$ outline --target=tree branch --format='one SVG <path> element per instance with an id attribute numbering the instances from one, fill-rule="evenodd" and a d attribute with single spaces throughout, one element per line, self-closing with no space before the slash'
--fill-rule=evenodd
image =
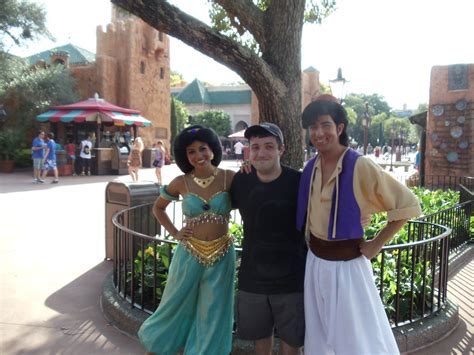
<path id="1" fill-rule="evenodd" d="M 236 17 L 242 26 L 250 32 L 261 47 L 265 45 L 265 43 L 263 20 L 264 14 L 257 6 L 255 6 L 252 0 L 215 0 L 215 3 L 219 4 L 226 11 L 230 17 Z"/>
<path id="2" fill-rule="evenodd" d="M 257 85 L 276 84 L 277 96 L 283 96 L 286 91 L 285 85 L 274 71 L 271 66 L 249 49 L 231 40 L 227 37 L 218 33 L 204 23 L 189 15 L 164 0 L 110 0 L 114 4 L 138 17 L 154 28 L 176 38 L 234 71 L 238 74 L 253 88 Z"/>

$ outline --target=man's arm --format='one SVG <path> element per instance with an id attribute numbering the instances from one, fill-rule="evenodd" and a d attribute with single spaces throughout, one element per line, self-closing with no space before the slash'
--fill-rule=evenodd
<path id="1" fill-rule="evenodd" d="M 390 241 L 393 237 L 404 225 L 408 220 L 404 218 L 403 220 L 399 220 L 388 222 L 386 226 L 381 230 L 375 238 L 369 241 L 364 241 L 360 244 L 359 248 L 362 254 L 370 260 L 378 254 L 386 243 Z"/>

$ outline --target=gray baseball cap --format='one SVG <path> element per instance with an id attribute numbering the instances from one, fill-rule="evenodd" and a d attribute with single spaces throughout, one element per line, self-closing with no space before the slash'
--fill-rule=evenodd
<path id="1" fill-rule="evenodd" d="M 258 136 L 263 132 L 269 133 L 274 136 L 280 139 L 281 143 L 285 142 L 284 141 L 282 132 L 278 126 L 272 123 L 266 122 L 262 122 L 262 123 L 255 125 L 251 126 L 247 128 L 244 134 L 245 138 L 250 139 L 250 137 Z"/>

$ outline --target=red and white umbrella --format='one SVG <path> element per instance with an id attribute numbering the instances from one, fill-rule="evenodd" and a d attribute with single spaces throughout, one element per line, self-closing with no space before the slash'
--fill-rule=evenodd
<path id="1" fill-rule="evenodd" d="M 90 98 L 90 99 L 68 105 L 56 106 L 51 107 L 48 111 L 37 116 L 35 120 L 42 122 L 63 122 L 67 123 L 72 122 L 111 122 L 117 126 L 131 125 L 138 126 L 142 126 L 146 127 L 151 125 L 152 122 L 141 116 L 139 111 L 120 107 L 112 104 L 102 99 L 96 98 Z"/>

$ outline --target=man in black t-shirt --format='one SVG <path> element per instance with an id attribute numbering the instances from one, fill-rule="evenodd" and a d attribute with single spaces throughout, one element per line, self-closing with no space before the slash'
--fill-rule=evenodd
<path id="1" fill-rule="evenodd" d="M 304 342 L 304 301 L 303 292 L 306 246 L 303 234 L 296 230 L 296 203 L 300 176 L 300 172 L 281 165 L 280 158 L 284 151 L 282 131 L 277 126 L 270 123 L 262 123 L 249 127 L 244 134 L 250 143 L 250 160 L 252 168 L 251 174 L 237 173 L 234 178 L 231 189 L 233 207 L 238 208 L 243 219 L 244 233 L 242 257 L 238 275 L 237 314 L 237 336 L 242 339 L 255 341 L 256 354 L 267 354 L 272 351 L 274 328 L 281 340 L 281 349 L 284 354 L 298 354 Z"/>

